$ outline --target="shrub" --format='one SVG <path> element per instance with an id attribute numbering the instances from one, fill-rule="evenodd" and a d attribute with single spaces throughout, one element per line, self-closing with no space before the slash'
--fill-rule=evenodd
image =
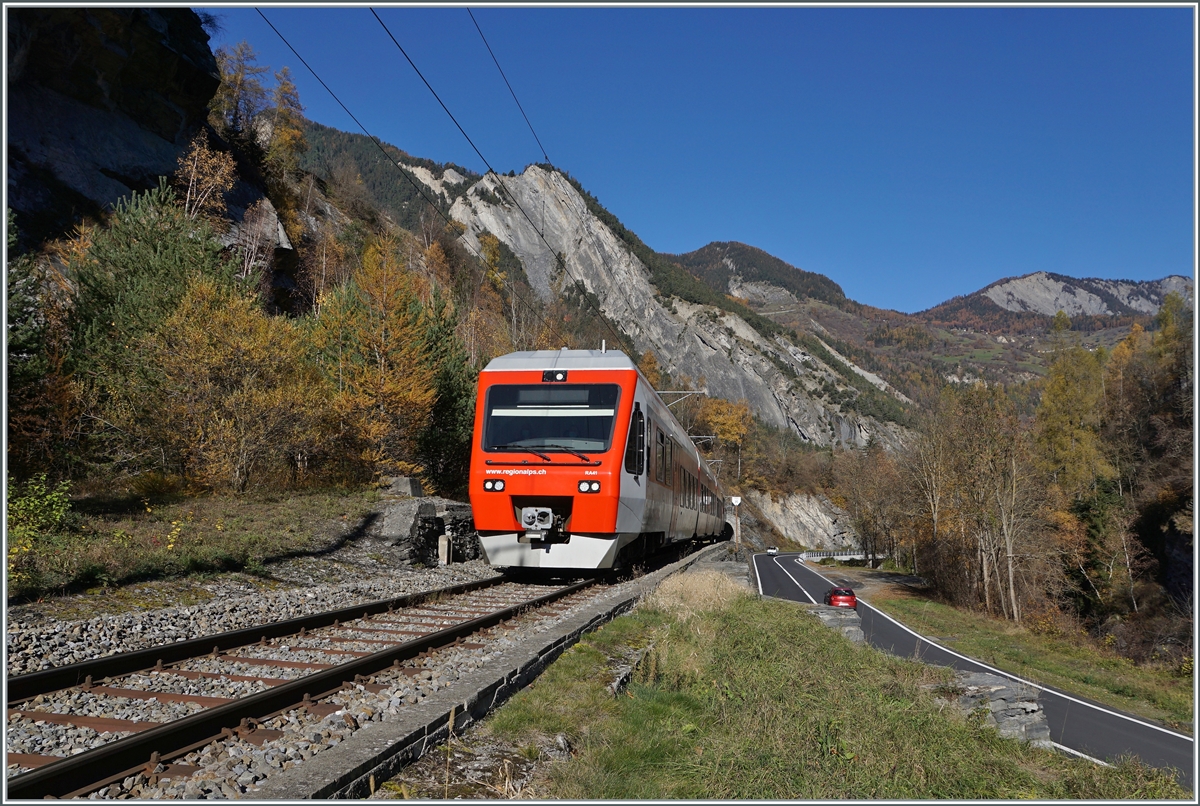
<path id="1" fill-rule="evenodd" d="M 52 487 L 43 473 L 19 484 L 10 476 L 8 480 L 7 499 L 7 536 L 8 540 L 7 561 L 8 584 L 12 590 L 21 590 L 33 583 L 36 575 L 30 559 L 37 543 L 45 539 L 45 535 L 59 531 L 65 526 L 70 511 L 69 482 L 63 481 Z"/>
<path id="2" fill-rule="evenodd" d="M 8 482 L 7 526 L 10 536 L 16 533 L 42 533 L 58 531 L 63 525 L 70 511 L 69 482 L 64 480 L 51 487 L 44 472 L 19 485 L 10 475 Z"/>

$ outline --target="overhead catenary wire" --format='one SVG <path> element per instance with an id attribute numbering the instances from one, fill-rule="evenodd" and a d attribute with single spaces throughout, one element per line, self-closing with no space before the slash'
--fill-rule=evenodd
<path id="1" fill-rule="evenodd" d="M 482 31 L 469 6 L 468 13 L 486 47 L 511 94 L 513 99 L 525 120 L 547 163 L 552 165 L 552 162 L 546 153 L 545 149 L 518 99 L 499 62 Z"/>
<path id="2" fill-rule="evenodd" d="M 508 87 L 515 103 L 529 126 L 530 130 L 542 151 L 544 157 L 547 163 L 553 165 L 547 154 L 542 144 L 518 99 L 499 62 L 489 44 L 473 14 L 468 7 L 468 12 L 488 51 L 497 67 L 498 71 Z M 582 216 L 579 216 L 579 223 L 585 234 L 596 248 L 599 253 L 603 251 L 595 232 L 586 226 Z M 682 394 L 683 396 L 669 404 L 667 408 L 694 394 L 700 394 L 707 395 L 708 393 L 702 390 L 694 390 L 685 392 L 659 392 L 660 395 L 665 394 Z M 615 332 L 607 320 L 602 311 L 597 310 L 604 322 L 611 332 Z M 632 248 L 626 245 L 627 252 L 630 258 L 636 260 L 636 255 L 633 254 Z M 545 241 L 543 229 L 534 227 L 544 243 Z M 584 300 L 595 309 L 595 307 L 585 295 Z M 707 437 L 703 437 L 699 439 L 707 439 Z M 618 336 L 618 343 L 620 341 Z"/>
<path id="3" fill-rule="evenodd" d="M 448 225 L 453 222 L 441 209 L 438 204 L 429 198 L 420 186 L 383 147 L 381 141 L 368 130 L 315 71 L 281 32 L 275 27 L 261 10 L 255 9 L 273 31 L 346 113 L 381 152 L 388 163 L 394 165 L 417 192 Z M 516 292 L 515 286 L 511 290 L 524 307 L 561 341 L 565 341 L 565 337 L 533 306 L 520 294 Z M 486 265 L 486 261 L 469 243 L 464 241 L 464 245 L 478 260 Z"/>
<path id="4" fill-rule="evenodd" d="M 494 62 L 512 97 L 540 148 L 547 163 L 553 165 L 532 125 L 499 62 L 482 31 L 471 10 L 467 8 L 469 14 L 486 47 Z M 597 249 L 602 252 L 603 250 L 594 232 L 584 224 L 582 217 L 579 217 L 579 223 L 585 234 Z M 544 228 L 536 228 L 539 235 L 545 243 Z M 631 250 L 627 245 L 629 257 L 636 259 Z M 544 221 L 544 201 L 543 203 L 543 223 Z M 603 317 L 603 311 L 597 311 Z M 592 303 L 588 299 L 589 306 Z M 613 328 L 609 327 L 610 333 Z"/>
<path id="5" fill-rule="evenodd" d="M 505 195 L 517 208 L 552 255 L 558 255 L 555 249 L 549 244 L 540 228 L 535 224 L 529 214 L 511 192 L 506 187 L 500 174 L 496 172 L 433 88 L 378 14 L 371 8 L 371 12 L 388 36 L 441 106 L 487 168 L 489 174 L 495 176 L 500 187 L 505 190 Z M 582 300 L 599 314 L 601 321 L 618 342 L 621 343 L 622 335 L 616 331 L 603 313 L 585 294 Z"/>

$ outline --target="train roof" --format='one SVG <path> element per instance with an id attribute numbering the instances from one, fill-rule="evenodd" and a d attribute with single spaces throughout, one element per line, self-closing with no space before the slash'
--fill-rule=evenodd
<path id="1" fill-rule="evenodd" d="M 636 369 L 636 365 L 624 352 L 613 350 L 568 350 L 564 349 L 515 352 L 495 358 L 485 367 L 484 372 L 499 371 L 570 369 L 627 370 Z"/>

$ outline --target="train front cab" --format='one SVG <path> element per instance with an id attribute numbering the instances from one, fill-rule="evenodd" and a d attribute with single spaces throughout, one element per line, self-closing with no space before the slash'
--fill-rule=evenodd
<path id="1" fill-rule="evenodd" d="M 614 567 L 621 549 L 641 533 L 641 511 L 636 482 L 625 470 L 625 454 L 637 393 L 637 370 L 624 354 L 590 351 L 585 360 L 556 360 L 557 368 L 547 369 L 517 355 L 495 360 L 480 375 L 472 455 L 470 495 L 476 526 L 488 562 L 495 567 L 574 569 L 588 570 Z"/>

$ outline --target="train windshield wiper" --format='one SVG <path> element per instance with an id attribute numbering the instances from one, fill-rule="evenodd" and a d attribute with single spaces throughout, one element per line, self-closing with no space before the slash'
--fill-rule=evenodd
<path id="1" fill-rule="evenodd" d="M 580 458 L 585 461 L 590 461 L 591 457 L 588 455 L 563 445 L 553 444 L 546 444 L 541 447 L 558 449 L 569 453 Z"/>
<path id="2" fill-rule="evenodd" d="M 534 454 L 548 462 L 553 461 L 551 456 L 529 447 L 515 444 L 490 446 L 489 450 L 521 451 Z"/>

